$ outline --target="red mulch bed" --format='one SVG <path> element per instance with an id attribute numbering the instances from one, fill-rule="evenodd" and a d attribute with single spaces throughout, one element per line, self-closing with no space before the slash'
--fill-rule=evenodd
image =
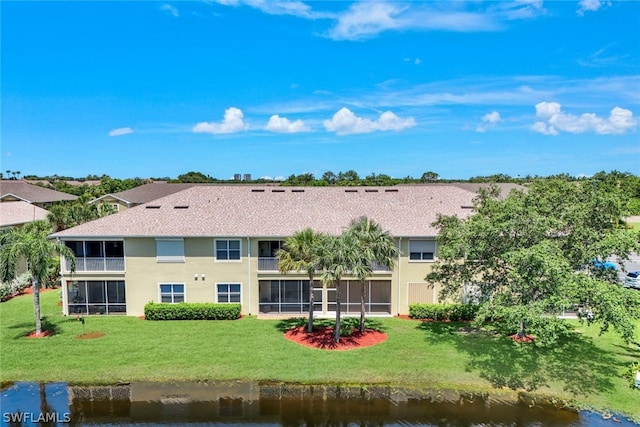
<path id="1" fill-rule="evenodd" d="M 509 338 L 516 342 L 525 343 L 529 343 L 534 342 L 535 338 L 534 336 L 530 335 L 526 335 L 523 337 L 518 337 L 517 333 L 509 336 Z"/>
<path id="2" fill-rule="evenodd" d="M 372 346 L 386 341 L 387 337 L 385 333 L 373 330 L 367 329 L 361 334 L 357 329 L 350 336 L 341 336 L 338 343 L 334 342 L 334 328 L 318 328 L 313 330 L 310 334 L 304 326 L 291 329 L 285 333 L 285 339 L 307 347 L 328 350 L 334 350 L 339 351 L 350 350 Z"/>
<path id="3" fill-rule="evenodd" d="M 53 331 L 48 330 L 44 330 L 39 334 L 38 334 L 34 331 L 33 331 L 26 335 L 26 338 L 31 338 L 29 339 L 36 338 L 43 338 L 48 337 L 54 335 Z"/>

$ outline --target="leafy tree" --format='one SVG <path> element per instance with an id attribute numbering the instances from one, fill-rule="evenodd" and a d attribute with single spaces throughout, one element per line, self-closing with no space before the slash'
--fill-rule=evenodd
<path id="1" fill-rule="evenodd" d="M 179 175 L 176 182 L 185 183 L 211 183 L 217 180 L 208 175 L 206 175 L 200 172 L 191 171 L 187 173 Z"/>
<path id="2" fill-rule="evenodd" d="M 564 306 L 576 303 L 587 306 L 592 314 L 588 320 L 600 322 L 603 333 L 612 325 L 627 341 L 634 338 L 634 319 L 640 318 L 640 297 L 638 293 L 621 287 L 615 275 L 597 269 L 591 261 L 616 256 L 621 262 L 639 248 L 637 236 L 623 226 L 620 220 L 625 214 L 626 201 L 620 191 L 593 180 L 578 183 L 561 180 L 536 180 L 528 191 L 514 191 L 502 200 L 496 187 L 481 192 L 475 203 L 475 214 L 465 219 L 449 216 L 440 216 L 435 224 L 439 229 L 439 258 L 426 280 L 443 284 L 441 298 L 456 298 L 465 290 L 471 290 L 482 304 L 477 321 L 498 320 L 521 337 L 532 331 L 541 344 L 554 342 L 565 326 L 557 317 Z"/>
<path id="3" fill-rule="evenodd" d="M 420 182 L 425 183 L 429 183 L 436 182 L 439 178 L 439 174 L 438 174 L 434 172 L 430 171 L 422 174 L 421 179 L 420 177 Z"/>
<path id="4" fill-rule="evenodd" d="M 36 334 L 42 334 L 42 329 L 39 292 L 40 286 L 48 280 L 49 268 L 49 259 L 54 254 L 62 255 L 71 261 L 71 272 L 75 271 L 75 258 L 73 252 L 63 244 L 49 239 L 48 234 L 52 231 L 49 222 L 40 220 L 29 223 L 21 228 L 14 228 L 3 230 L 0 234 L 0 280 L 5 281 L 11 280 L 16 277 L 16 266 L 22 260 L 26 260 L 28 272 L 32 278 Z"/>
<path id="5" fill-rule="evenodd" d="M 309 228 L 302 231 L 297 232 L 286 240 L 283 248 L 276 253 L 276 257 L 279 261 L 278 267 L 281 272 L 286 273 L 292 271 L 306 271 L 309 278 L 309 306 L 308 329 L 309 333 L 313 331 L 313 322 L 314 300 L 313 289 L 314 279 L 320 263 L 320 250 L 326 239 L 324 234 L 315 232 Z"/>
<path id="6" fill-rule="evenodd" d="M 47 218 L 53 226 L 55 231 L 59 231 L 79 225 L 111 214 L 115 212 L 114 208 L 110 205 L 105 203 L 101 204 L 89 204 L 76 201 L 71 203 L 58 203 L 50 208 Z"/>
<path id="7" fill-rule="evenodd" d="M 334 185 L 337 181 L 338 177 L 331 171 L 326 171 L 322 176 L 322 180 L 326 181 L 329 185 Z"/>
<path id="8" fill-rule="evenodd" d="M 339 172 L 337 181 L 338 185 L 349 186 L 358 185 L 360 181 L 359 175 L 353 170 L 349 170 L 345 172 Z"/>
<path id="9" fill-rule="evenodd" d="M 364 333 L 365 323 L 366 295 L 366 278 L 371 276 L 373 263 L 376 263 L 392 270 L 398 253 L 398 249 L 389 233 L 382 230 L 379 224 L 366 217 L 362 217 L 353 221 L 346 231 L 354 240 L 349 241 L 356 246 L 355 256 L 350 259 L 352 265 L 347 266 L 351 269 L 351 274 L 357 278 L 361 285 L 361 307 L 359 331 Z"/>

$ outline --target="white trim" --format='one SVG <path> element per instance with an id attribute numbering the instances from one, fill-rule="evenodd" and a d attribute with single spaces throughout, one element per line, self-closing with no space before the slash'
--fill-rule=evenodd
<path id="1" fill-rule="evenodd" d="M 214 238 L 213 249 L 214 262 L 242 262 L 242 238 Z M 225 242 L 237 241 L 239 244 L 239 259 L 218 259 L 217 254 L 217 241 L 227 241 Z M 230 251 L 227 244 L 227 254 Z"/>
<path id="2" fill-rule="evenodd" d="M 436 261 L 437 245 L 437 239 L 420 238 L 408 239 L 408 262 L 413 263 L 432 263 Z M 429 259 L 411 259 L 412 248 L 411 247 L 412 242 L 418 243 L 418 242 L 422 243 L 423 242 L 427 244 L 425 248 L 419 248 L 413 252 L 418 252 L 422 254 L 429 253 L 431 248 L 429 243 L 433 243 L 433 258 Z M 420 246 L 424 246 L 421 243 Z"/>
<path id="3" fill-rule="evenodd" d="M 168 282 L 158 282 L 158 303 L 163 303 L 162 298 L 161 285 L 182 285 L 183 287 L 183 302 L 187 302 L 187 287 L 185 282 L 172 282 L 166 281 Z M 171 295 L 173 300 L 175 294 L 172 287 Z M 177 304 L 176 302 L 172 302 L 169 304 Z"/>
<path id="4" fill-rule="evenodd" d="M 214 301 L 217 303 L 221 303 L 226 304 L 228 303 L 233 304 L 237 304 L 234 302 L 229 302 L 225 301 L 221 302 L 218 299 L 218 285 L 238 285 L 240 286 L 240 290 L 239 295 L 241 300 L 237 303 L 242 304 L 243 292 L 243 286 L 242 282 L 226 281 L 221 281 L 219 282 L 215 282 L 214 287 Z M 229 291 L 228 294 L 231 294 L 231 291 Z"/>
<path id="5" fill-rule="evenodd" d="M 155 238 L 156 248 L 156 263 L 185 263 L 185 251 L 184 238 Z M 159 253 L 159 243 L 169 244 L 171 242 L 180 242 L 182 247 L 182 255 L 177 254 L 161 255 Z M 173 250 L 177 249 L 177 247 L 172 247 Z"/>

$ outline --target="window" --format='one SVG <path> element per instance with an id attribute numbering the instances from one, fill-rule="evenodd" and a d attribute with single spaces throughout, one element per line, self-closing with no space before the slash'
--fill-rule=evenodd
<path id="1" fill-rule="evenodd" d="M 185 293 L 184 284 L 160 284 L 160 303 L 179 303 L 185 301 Z"/>
<path id="2" fill-rule="evenodd" d="M 241 303 L 241 284 L 237 283 L 220 283 L 216 285 L 216 301 L 219 303 Z"/>
<path id="3" fill-rule="evenodd" d="M 157 262 L 185 262 L 184 251 L 184 239 L 156 239 L 156 246 Z"/>
<path id="4" fill-rule="evenodd" d="M 415 261 L 434 260 L 435 248 L 435 240 L 409 240 L 409 258 L 411 261 Z"/>
<path id="5" fill-rule="evenodd" d="M 124 271 L 124 242 L 120 240 L 110 240 L 104 241 L 98 240 L 92 241 L 65 241 L 65 245 L 75 254 L 76 271 Z M 64 268 L 68 271 L 70 270 L 70 260 L 66 259 Z"/>
<path id="6" fill-rule="evenodd" d="M 240 260 L 240 240 L 215 240 L 215 251 L 217 260 Z"/>

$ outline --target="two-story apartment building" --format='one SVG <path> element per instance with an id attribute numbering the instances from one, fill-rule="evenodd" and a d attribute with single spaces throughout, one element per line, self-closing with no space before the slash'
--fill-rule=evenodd
<path id="1" fill-rule="evenodd" d="M 289 236 L 308 227 L 315 231 L 338 235 L 355 219 L 365 215 L 377 222 L 392 235 L 401 252 L 392 271 L 376 266 L 367 283 L 367 311 L 371 314 L 386 315 L 407 314 L 410 302 L 437 302 L 437 288 L 423 281 L 437 256 L 436 229 L 432 224 L 439 214 L 466 216 L 470 214 L 475 193 L 459 187 L 443 185 L 415 185 L 384 187 L 290 187 L 221 185 L 217 186 L 195 186 L 107 217 L 56 233 L 52 237 L 62 240 L 76 255 L 76 271 L 72 274 L 66 261 L 62 263 L 63 313 L 142 315 L 147 302 L 196 302 L 241 303 L 243 314 L 262 315 L 307 313 L 309 292 L 314 292 L 316 313 L 328 315 L 336 310 L 335 288 L 322 286 L 318 279 L 311 288 L 305 272 L 280 273 L 275 253 Z M 340 282 L 343 313 L 359 313 L 360 286 L 353 278 L 346 277 Z"/>

